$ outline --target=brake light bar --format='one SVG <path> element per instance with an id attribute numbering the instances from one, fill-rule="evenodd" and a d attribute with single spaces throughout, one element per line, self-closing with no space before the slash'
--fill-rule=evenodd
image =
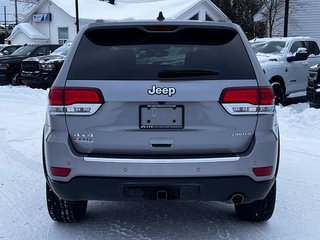
<path id="1" fill-rule="evenodd" d="M 174 31 L 179 27 L 175 26 L 160 26 L 154 25 L 156 26 L 147 26 L 143 27 L 148 31 L 155 32 L 169 32 Z"/>
<path id="2" fill-rule="evenodd" d="M 54 87 L 50 90 L 49 97 L 49 110 L 50 114 L 55 115 L 91 115 L 95 113 L 100 107 L 103 104 L 104 100 L 103 96 L 100 90 L 95 88 L 86 88 L 68 87 L 62 88 L 58 87 L 54 88 Z"/>
<path id="3" fill-rule="evenodd" d="M 230 114 L 235 115 L 261 114 L 273 114 L 274 110 L 274 95 L 272 87 L 239 87 L 237 88 L 226 88 L 222 93 L 220 98 L 220 102 L 223 106 Z"/>

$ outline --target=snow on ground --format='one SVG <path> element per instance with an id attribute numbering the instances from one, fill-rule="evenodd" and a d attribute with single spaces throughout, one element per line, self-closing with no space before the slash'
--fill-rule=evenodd
<path id="1" fill-rule="evenodd" d="M 237 219 L 232 206 L 221 203 L 196 203 L 192 202 L 184 203 L 127 203 L 105 202 L 90 202 L 86 219 L 82 222 L 74 224 L 59 224 L 52 221 L 48 216 L 45 202 L 44 180 L 41 163 L 41 137 L 47 101 L 47 91 L 41 90 L 33 90 L 26 87 L 15 87 L 1 86 L 0 91 L 0 240 L 20 240 L 31 239 L 35 240 L 110 239 L 191 239 L 234 239 L 311 240 L 319 239 L 320 231 L 318 225 L 320 221 L 320 150 L 319 146 L 320 122 L 320 110 L 309 108 L 307 103 L 303 103 L 277 108 L 279 122 L 281 134 L 281 161 L 278 179 L 278 193 L 276 209 L 273 218 L 266 223 L 258 224 L 242 222 Z"/>

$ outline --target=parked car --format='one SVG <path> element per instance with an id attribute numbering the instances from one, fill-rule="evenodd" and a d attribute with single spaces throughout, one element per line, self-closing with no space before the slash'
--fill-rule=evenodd
<path id="1" fill-rule="evenodd" d="M 307 97 L 310 107 L 320 108 L 320 64 L 317 65 L 313 66 L 309 69 L 308 76 Z"/>
<path id="2" fill-rule="evenodd" d="M 61 222 L 72 222 L 81 220 L 85 216 L 88 200 L 127 201 L 163 201 L 168 200 L 219 201 L 233 203 L 238 217 L 247 221 L 266 221 L 272 216 L 276 197 L 276 178 L 279 160 L 279 134 L 275 111 L 273 90 L 266 78 L 241 28 L 231 22 L 193 22 L 189 21 L 141 22 L 94 23 L 87 26 L 78 34 L 64 63 L 49 92 L 49 104 L 43 134 L 43 161 L 45 172 L 48 213 L 53 220 Z"/>
<path id="3" fill-rule="evenodd" d="M 21 64 L 23 60 L 29 57 L 36 56 L 42 56 L 47 55 L 53 52 L 60 45 L 52 44 L 47 44 L 45 45 L 26 45 L 20 48 L 15 51 L 10 55 L 0 57 L 0 84 L 8 84 L 17 85 L 21 84 Z"/>
<path id="4" fill-rule="evenodd" d="M 9 55 L 11 54 L 16 50 L 22 46 L 20 45 L 3 45 L 1 46 L 0 47 L 0 57 L 4 55 Z"/>
<path id="5" fill-rule="evenodd" d="M 254 42 L 250 42 L 250 44 L 255 53 L 257 53 L 257 50 L 262 46 L 267 43 L 265 42 L 267 41 L 261 41 L 255 40 Z"/>
<path id="6" fill-rule="evenodd" d="M 263 69 L 269 81 L 272 85 L 274 89 L 277 103 L 283 103 L 285 97 L 292 93 L 300 92 L 305 90 L 307 86 L 308 78 L 307 80 L 309 66 L 310 67 L 314 65 L 320 63 L 320 53 L 318 44 L 316 40 L 308 37 L 292 37 L 288 38 L 264 38 L 251 40 L 250 42 Z"/>
<path id="7" fill-rule="evenodd" d="M 51 86 L 59 72 L 71 46 L 72 42 L 69 42 L 58 48 L 51 54 L 47 56 L 43 56 L 31 57 L 24 60 L 21 65 L 22 73 L 21 75 L 22 79 L 22 83 L 33 88 L 41 88 L 45 89 L 51 87 Z"/>

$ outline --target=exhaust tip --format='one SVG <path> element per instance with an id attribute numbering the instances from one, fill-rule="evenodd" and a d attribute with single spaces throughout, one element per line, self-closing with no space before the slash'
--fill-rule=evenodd
<path id="1" fill-rule="evenodd" d="M 241 194 L 234 194 L 231 198 L 231 202 L 234 204 L 242 204 L 244 201 L 244 196 Z"/>

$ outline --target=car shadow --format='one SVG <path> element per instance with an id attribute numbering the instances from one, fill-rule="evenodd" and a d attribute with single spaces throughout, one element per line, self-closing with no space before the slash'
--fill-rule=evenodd
<path id="1" fill-rule="evenodd" d="M 287 106 L 292 104 L 303 103 L 307 102 L 307 96 L 298 96 L 300 97 L 296 97 L 286 98 L 284 102 L 283 106 Z"/>

